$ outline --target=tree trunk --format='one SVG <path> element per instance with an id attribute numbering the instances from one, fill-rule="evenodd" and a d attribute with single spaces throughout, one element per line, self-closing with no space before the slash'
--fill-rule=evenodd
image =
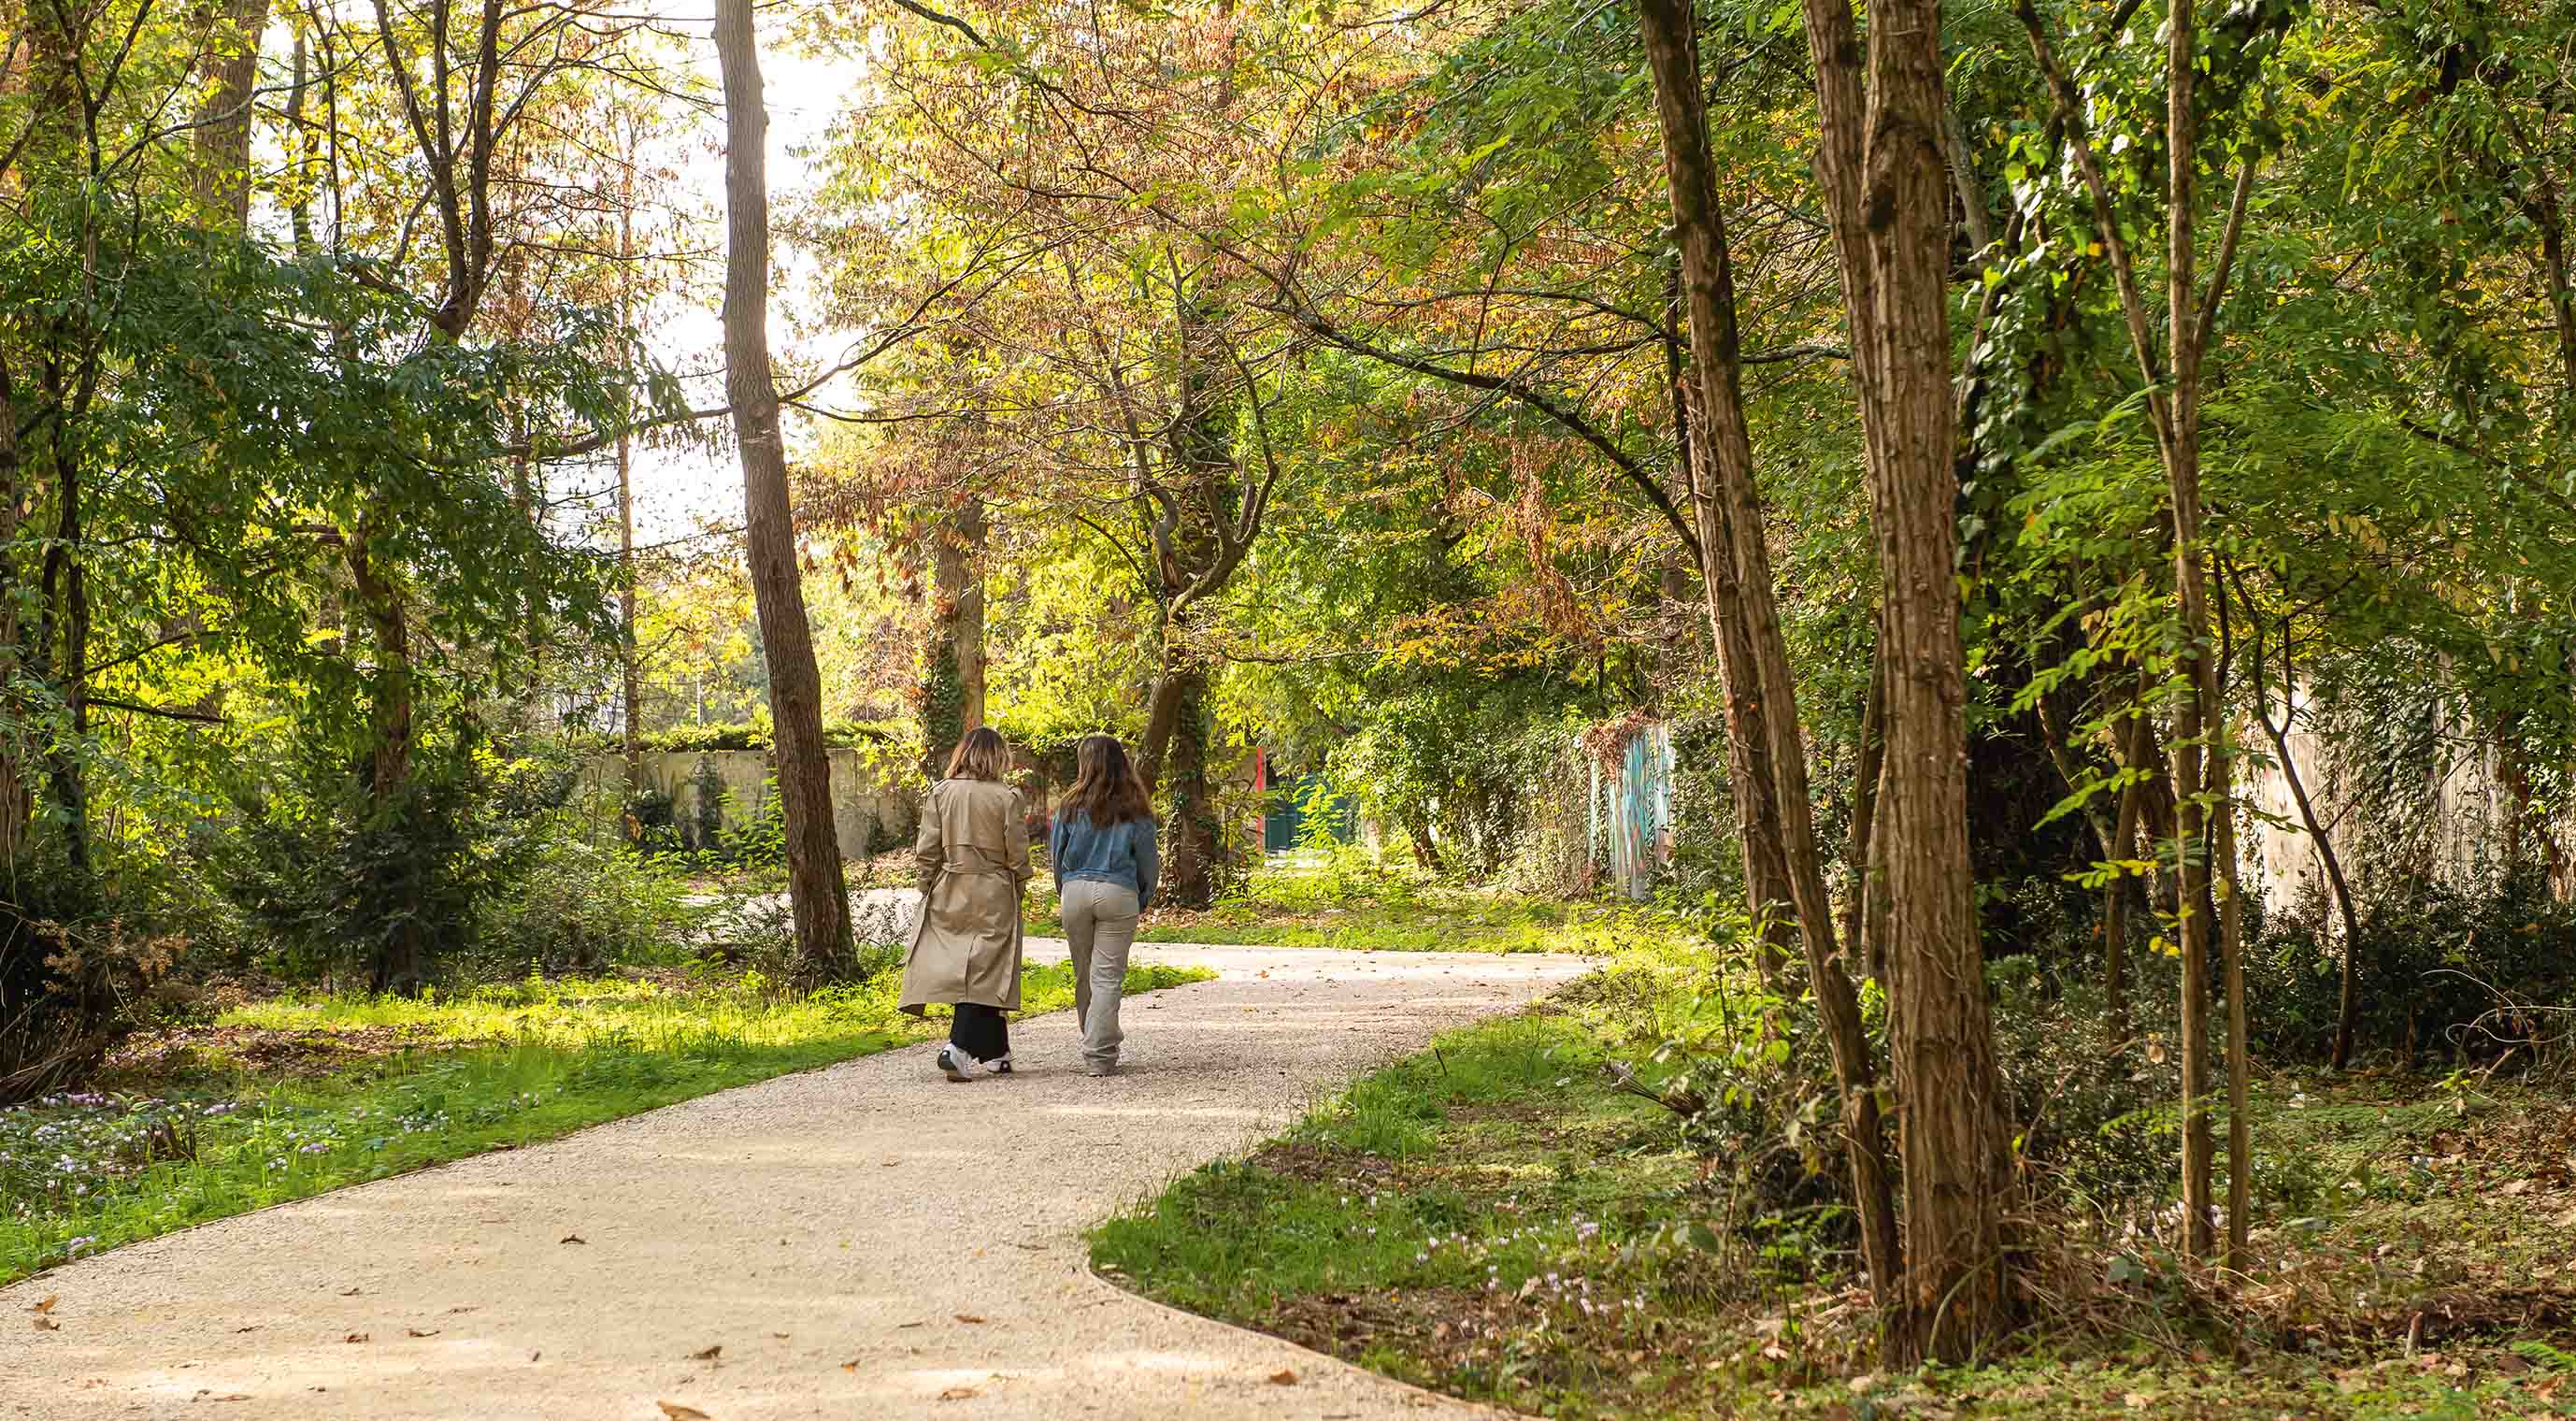
<path id="1" fill-rule="evenodd" d="M 2275 754 L 2303 827 L 2317 850 L 2344 933 L 2344 949 L 2341 955 L 2338 1017 L 2333 1042 L 2331 1064 L 2338 1072 L 2349 1067 L 2358 1007 L 2357 957 L 2360 941 L 2354 896 L 2331 837 L 2315 807 L 2286 736 L 2295 725 L 2295 683 L 2288 627 L 2284 624 L 2282 654 L 2284 703 L 2281 719 L 2276 723 L 2271 716 L 2262 670 L 2263 650 L 2259 620 L 2252 654 L 2254 710 Z"/>
<path id="2" fill-rule="evenodd" d="M 1174 906 L 1206 909 L 1214 903 L 1221 841 L 1209 771 L 1210 725 L 1207 704 L 1207 677 L 1203 671 L 1190 670 L 1175 677 L 1177 711 L 1169 756 L 1167 785 L 1171 810 L 1162 893 Z"/>
<path id="3" fill-rule="evenodd" d="M 804 971 L 814 977 L 838 976 L 850 960 L 851 940 L 843 867 L 835 832 L 822 721 L 822 693 L 802 591 L 778 401 L 773 381 L 766 324 L 769 247 L 765 162 L 766 116 L 751 0 L 718 0 L 715 27 L 726 107 L 727 281 L 722 317 L 727 363 L 727 389 L 744 478 L 747 551 L 769 682 L 792 911 Z"/>
<path id="4" fill-rule="evenodd" d="M 410 788 L 413 741 L 414 691 L 407 609 L 401 592 L 376 564 L 372 551 L 376 532 L 371 519 L 363 518 L 343 544 L 354 595 L 369 630 L 376 664 L 370 679 L 370 747 L 367 770 L 368 801 L 372 814 L 382 822 L 408 826 L 414 813 Z M 428 955 L 424 923 L 417 913 L 393 915 L 371 950 L 370 989 L 379 993 L 413 993 L 426 981 Z"/>
<path id="5" fill-rule="evenodd" d="M 1788 673 L 1741 395 L 1737 323 L 1730 262 L 1709 148 L 1694 13 L 1687 0 L 1641 0 L 1641 27 L 1654 77 L 1691 330 L 1693 483 L 1695 520 L 1730 708 L 1730 754 L 1746 841 L 1748 893 L 1767 912 L 1785 891 L 1797 918 L 1818 1009 L 1835 1062 L 1867 1269 L 1884 1297 L 1902 1271 L 1871 1048 L 1838 942 L 1815 848 L 1794 685 Z"/>
<path id="6" fill-rule="evenodd" d="M 1939 0 L 1876 0 L 1864 108 L 1861 47 L 1846 0 L 1803 0 L 1821 117 L 1818 169 L 1839 252 L 1860 387 L 1882 595 L 1877 638 L 1887 681 L 1888 760 L 1879 813 L 1889 896 L 1889 1031 L 1905 1183 L 1905 1270 L 1887 1330 L 1891 1362 L 1963 1359 L 2008 1326 L 2015 1309 L 2005 1227 L 2016 1193 L 1987 1003 L 1966 830 L 1964 676 L 1955 570 L 1956 434 L 1947 317 L 1949 183 L 1940 142 L 1944 111 Z"/>
<path id="7" fill-rule="evenodd" d="M 922 684 L 922 724 L 928 775 L 939 777 L 951 752 L 965 734 L 985 724 L 985 602 L 982 557 L 988 533 L 987 519 L 981 503 L 971 498 L 943 511 L 933 522 L 931 616 L 926 640 Z"/>
<path id="8" fill-rule="evenodd" d="M 623 705 L 621 741 L 625 764 L 627 798 L 631 805 L 645 791 L 641 743 L 641 699 L 637 613 L 638 608 L 631 428 L 621 428 L 615 448 L 619 518 L 619 660 Z M 633 330 L 634 210 L 633 176 L 636 159 L 634 130 L 630 125 L 622 135 L 619 229 L 618 308 L 620 329 Z M 632 423 L 631 398 L 623 414 Z M 630 837 L 636 837 L 641 825 L 630 825 Z"/>
<path id="9" fill-rule="evenodd" d="M 208 219 L 238 232 L 246 227 L 251 190 L 249 162 L 259 46 L 268 21 L 271 0 L 227 0 L 222 23 L 208 39 L 210 89 L 196 116 L 194 194 Z"/>

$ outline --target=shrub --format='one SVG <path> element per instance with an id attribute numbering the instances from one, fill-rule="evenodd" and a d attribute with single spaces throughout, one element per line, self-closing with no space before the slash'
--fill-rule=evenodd
<path id="1" fill-rule="evenodd" d="M 2539 873 L 2524 871 L 2460 885 L 2412 875 L 2365 886 L 2360 903 L 2358 1042 L 2406 1058 L 2492 1059 L 2517 1048 L 2537 1046 L 2566 1029 L 2551 1019 L 2576 999 L 2576 905 L 2558 902 Z M 2248 922 L 2248 994 L 2263 1005 L 2251 1022 L 2259 1053 L 2323 1060 L 2331 1051 L 2340 997 L 2340 931 L 2321 894 L 2312 888 L 2293 908 Z"/>
<path id="2" fill-rule="evenodd" d="M 75 1081 L 139 1020 L 150 988 L 174 966 L 187 941 L 176 934 L 156 933 L 121 917 L 93 886 L 81 885 L 68 873 L 15 865 L 4 897 L 0 897 L 0 1106 L 30 1098 Z"/>
<path id="3" fill-rule="evenodd" d="M 590 971 L 611 965 L 668 963 L 680 960 L 712 909 L 689 903 L 687 885 L 662 861 L 638 856 L 614 844 L 589 842 L 584 817 L 568 812 L 548 816 L 532 827 L 525 870 L 506 883 L 482 907 L 468 969 L 476 975 L 525 967 L 549 972 Z"/>

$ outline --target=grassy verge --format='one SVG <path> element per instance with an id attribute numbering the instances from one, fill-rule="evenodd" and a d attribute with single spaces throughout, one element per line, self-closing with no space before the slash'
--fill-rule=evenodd
<path id="1" fill-rule="evenodd" d="M 1417 1384 L 1542 1415 L 1585 1418 L 1852 1417 L 2576 1417 L 2576 1114 L 2563 1099 L 2519 1090 L 2464 1092 L 2420 1079 L 2266 1083 L 2255 1135 L 2271 1159 L 2254 1275 L 2215 1295 L 2145 1243 L 2068 1228 L 2055 1299 L 1992 1365 L 1887 1376 L 1868 1370 L 1867 1306 L 1834 1249 L 1781 1224 L 1753 1234 L 1728 1228 L 1710 1162 L 1684 1146 L 1673 1115 L 1607 1084 L 1599 1023 L 1549 1008 L 1445 1036 L 1432 1051 L 1377 1073 L 1244 1161 L 1208 1165 L 1092 1236 L 1094 1263 L 1150 1297 L 1275 1334 Z"/>
<path id="2" fill-rule="evenodd" d="M 1160 907 L 1145 914 L 1138 941 L 1390 951 L 1591 952 L 1660 928 L 1651 910 L 1637 905 L 1556 900 L 1446 884 L 1398 869 L 1348 861 L 1265 865 L 1240 888 L 1204 911 Z M 1051 880 L 1043 873 L 1032 884 L 1025 927 L 1033 934 L 1059 936 L 1063 931 Z"/>
<path id="3" fill-rule="evenodd" d="M 513 1148 L 697 1096 L 945 1034 L 944 1020 L 915 1020 L 896 1010 L 897 974 L 883 973 L 867 982 L 790 1000 L 773 999 L 757 981 L 712 984 L 615 978 L 535 980 L 422 999 L 293 997 L 239 1006 L 204 1025 L 134 1042 L 95 1090 L 0 1112 L 0 1284 L 91 1253 L 200 1223 L 494 1149 Z M 1032 1014 L 1071 1005 L 1070 970 L 1060 965 L 1027 968 L 1022 998 Z M 1127 990 L 1140 993 L 1208 977 L 1205 972 L 1154 966 L 1131 970 Z"/>

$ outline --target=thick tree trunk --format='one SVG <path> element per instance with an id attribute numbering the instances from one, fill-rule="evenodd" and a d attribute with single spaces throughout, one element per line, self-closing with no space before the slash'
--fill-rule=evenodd
<path id="1" fill-rule="evenodd" d="M 718 0 L 715 27 L 726 104 L 727 282 L 722 315 L 727 361 L 727 389 L 744 478 L 747 550 L 768 674 L 792 908 L 803 969 L 814 977 L 839 975 L 850 959 L 851 943 L 845 881 L 833 820 L 819 678 L 801 584 L 781 427 L 766 330 L 769 247 L 765 154 L 767 118 L 750 0 Z"/>
<path id="2" fill-rule="evenodd" d="M 221 222 L 237 232 L 246 227 L 251 189 L 249 161 L 259 45 L 268 21 L 271 0 L 228 0 L 222 21 L 207 38 L 209 91 L 196 116 L 194 194 L 210 221 Z"/>
<path id="3" fill-rule="evenodd" d="M 1166 783 L 1171 811 L 1163 892 L 1174 906 L 1204 908 L 1214 904 L 1221 839 L 1209 770 L 1210 721 L 1206 702 L 1208 687 L 1204 672 L 1192 670 L 1176 677 L 1177 716 L 1171 742 Z"/>
<path id="4" fill-rule="evenodd" d="M 1776 912 L 1785 891 L 1806 948 L 1812 986 L 1837 1070 L 1867 1265 L 1875 1288 L 1887 1290 L 1900 1270 L 1892 1192 L 1885 1167 L 1872 1057 L 1858 1002 L 1840 951 L 1814 842 L 1795 692 L 1787 668 L 1740 390 L 1737 329 L 1730 262 L 1708 146 L 1695 20 L 1688 0 L 1641 0 L 1641 26 L 1654 76 L 1691 330 L 1693 493 L 1702 560 L 1729 704 L 1730 755 L 1746 842 L 1748 890 L 1758 911 Z"/>
<path id="5" fill-rule="evenodd" d="M 1818 168 L 1840 255 L 1862 403 L 1882 592 L 1878 637 L 1887 683 L 1888 759 L 1879 813 L 1889 896 L 1889 1030 L 1905 1187 L 1905 1270 L 1887 1333 L 1892 1362 L 1966 1358 L 2008 1326 L 2015 1307 L 2006 1225 L 2016 1193 L 1989 1015 L 1967 847 L 1965 693 L 1955 568 L 1956 433 L 1947 318 L 1949 188 L 1941 146 L 1944 101 L 1939 0 L 1880 0 L 1872 5 L 1865 108 L 1859 40 L 1845 0 L 1803 0 L 1821 114 Z"/>

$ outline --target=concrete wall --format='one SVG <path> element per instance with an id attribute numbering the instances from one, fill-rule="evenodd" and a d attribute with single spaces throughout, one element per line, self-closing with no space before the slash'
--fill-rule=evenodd
<path id="1" fill-rule="evenodd" d="M 719 787 L 714 792 L 725 827 L 738 828 L 757 818 L 771 792 L 769 756 L 763 751 L 648 751 L 641 756 L 644 780 L 653 789 L 672 796 L 676 825 L 684 841 L 695 847 L 700 819 L 700 765 L 711 766 Z M 912 796 L 884 787 L 859 750 L 833 749 L 828 751 L 836 833 L 845 859 L 865 858 L 873 827 L 880 848 L 896 839 L 907 843 L 917 824 L 918 806 Z M 607 822 L 622 821 L 627 766 L 621 754 L 605 753 L 593 757 L 583 770 L 583 788 Z"/>

